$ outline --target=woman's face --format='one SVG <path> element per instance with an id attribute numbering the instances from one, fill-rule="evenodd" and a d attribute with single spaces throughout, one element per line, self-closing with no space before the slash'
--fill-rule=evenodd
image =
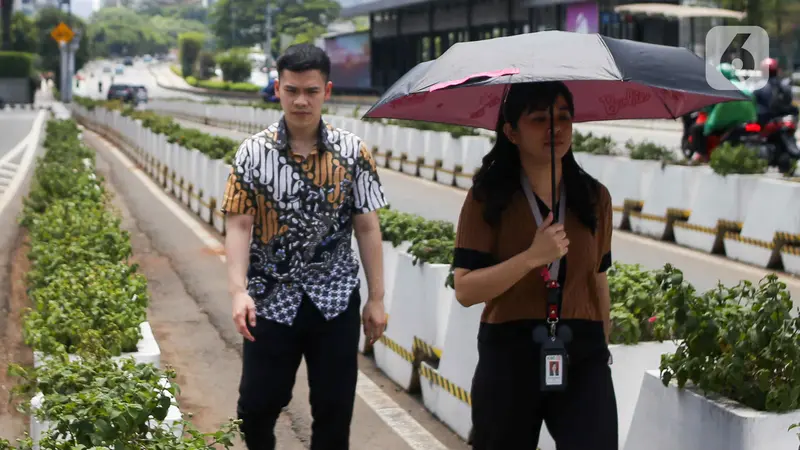
<path id="1" fill-rule="evenodd" d="M 521 155 L 542 163 L 549 163 L 551 159 L 550 152 L 550 108 L 536 111 L 524 111 L 518 121 L 516 129 L 512 128 L 510 124 L 504 125 L 504 130 L 508 138 L 519 148 Z M 572 120 L 567 101 L 560 94 L 554 103 L 555 151 L 555 157 L 560 160 L 568 151 L 571 145 L 572 135 Z"/>

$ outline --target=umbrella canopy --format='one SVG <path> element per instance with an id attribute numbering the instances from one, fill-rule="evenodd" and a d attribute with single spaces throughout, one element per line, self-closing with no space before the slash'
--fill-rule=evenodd
<path id="1" fill-rule="evenodd" d="M 574 122 L 632 119 L 676 118 L 709 105 L 726 101 L 748 98 L 701 58 L 686 49 L 611 38 L 595 34 L 582 34 L 559 31 L 547 31 L 455 44 L 436 60 L 419 64 L 397 81 L 366 114 L 366 118 L 392 118 L 447 123 L 494 130 L 507 85 L 513 83 L 563 81 L 573 94 L 575 106 Z M 730 85 L 730 90 L 718 90 L 709 86 L 706 76 L 713 76 L 715 86 Z"/>

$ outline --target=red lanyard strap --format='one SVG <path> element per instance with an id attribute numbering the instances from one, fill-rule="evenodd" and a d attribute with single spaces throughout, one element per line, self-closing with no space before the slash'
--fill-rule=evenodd
<path id="1" fill-rule="evenodd" d="M 561 262 L 560 258 L 548 266 L 541 269 L 540 273 L 547 289 L 547 305 L 546 313 L 547 321 L 551 326 L 551 332 L 555 335 L 555 324 L 559 319 L 559 313 L 561 301 L 561 287 L 557 281 Z M 523 190 L 526 196 L 537 226 L 539 228 L 544 220 L 533 193 L 528 179 L 524 172 L 521 172 L 520 178 Z M 559 207 L 556 215 L 554 218 L 554 223 L 563 223 L 566 213 L 566 191 L 563 179 L 560 185 L 560 194 Z"/>

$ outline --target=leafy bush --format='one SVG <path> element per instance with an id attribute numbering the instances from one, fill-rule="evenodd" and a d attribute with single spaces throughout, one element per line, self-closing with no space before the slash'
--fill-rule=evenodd
<path id="1" fill-rule="evenodd" d="M 151 111 L 135 109 L 117 102 L 112 102 L 79 98 L 78 102 L 89 110 L 97 106 L 120 111 L 122 115 L 142 122 L 142 125 L 156 133 L 166 135 L 168 142 L 178 144 L 188 149 L 195 149 L 213 159 L 222 159 L 230 163 L 241 142 L 229 138 L 218 136 L 213 136 L 193 128 L 183 128 L 170 117 L 161 115 Z"/>
<path id="2" fill-rule="evenodd" d="M 680 388 L 690 382 L 702 392 L 718 394 L 760 411 L 782 412 L 800 409 L 800 319 L 791 315 L 792 301 L 785 285 L 772 273 L 755 285 L 745 280 L 733 287 L 721 286 L 699 295 L 669 266 L 659 281 L 666 292 L 666 315 L 675 322 L 676 332 L 684 338 L 674 354 L 662 354 L 661 371 L 662 382 L 666 385 L 675 378 Z"/>
<path id="3" fill-rule="evenodd" d="M 185 77 L 192 75 L 205 40 L 205 36 L 203 33 L 195 32 L 187 32 L 179 35 L 178 40 L 182 76 Z"/>
<path id="4" fill-rule="evenodd" d="M 110 359 L 125 352 L 134 351 L 141 338 L 139 325 L 145 321 L 149 297 L 146 277 L 137 273 L 137 266 L 125 262 L 131 253 L 129 235 L 120 228 L 120 219 L 109 208 L 108 199 L 94 173 L 93 155 L 81 142 L 76 124 L 69 120 L 48 122 L 45 142 L 46 152 L 39 162 L 30 196 L 26 200 L 22 219 L 29 231 L 31 269 L 27 275 L 28 295 L 32 304 L 23 321 L 23 336 L 27 344 L 44 353 L 42 366 L 31 370 L 12 364 L 8 372 L 24 381 L 13 388 L 13 395 L 27 399 L 18 406 L 21 411 L 50 422 L 50 429 L 37 445 L 40 450 L 59 450 L 88 448 L 204 450 L 232 446 L 239 422 L 233 420 L 214 433 L 200 433 L 184 420 L 172 425 L 185 427 L 181 437 L 162 425 L 178 388 L 170 380 L 176 378 L 173 370 L 162 371 L 150 364 L 137 364 L 133 358 Z M 42 394 L 42 404 L 32 412 L 29 399 L 38 393 Z M 29 437 L 19 441 L 18 450 L 31 450 L 34 444 Z M 0 449 L 12 448 L 8 441 L 0 439 Z M 169 126 L 152 117 L 156 124 Z"/>
<path id="5" fill-rule="evenodd" d="M 625 145 L 625 146 L 629 153 L 629 157 L 634 160 L 650 160 L 661 161 L 665 163 L 673 163 L 676 159 L 674 152 L 663 146 L 647 141 L 639 142 L 637 143 L 632 140 L 628 140 Z"/>
<path id="6" fill-rule="evenodd" d="M 197 62 L 197 68 L 195 72 L 196 76 L 202 79 L 207 79 L 212 77 L 215 75 L 216 63 L 215 56 L 212 52 L 206 51 L 201 51 L 198 57 Z"/>
<path id="7" fill-rule="evenodd" d="M 0 78 L 29 78 L 33 73 L 33 54 L 20 52 L 2 51 L 4 52 L 0 52 Z"/>
<path id="8" fill-rule="evenodd" d="M 729 142 L 726 142 L 716 148 L 711 154 L 709 165 L 715 173 L 724 176 L 730 174 L 762 174 L 766 172 L 767 168 L 767 161 L 760 157 L 757 151 L 742 145 L 734 146 Z"/>
<path id="9" fill-rule="evenodd" d="M 39 420 L 49 420 L 52 426 L 39 443 L 41 449 L 94 448 L 101 446 L 124 449 L 150 448 L 155 449 L 213 449 L 216 443 L 230 449 L 238 421 L 231 421 L 215 433 L 200 434 L 186 421 L 175 423 L 172 427 L 183 425 L 188 437 L 176 437 L 170 428 L 162 424 L 179 388 L 173 381 L 177 376 L 173 369 L 161 370 L 150 364 L 138 364 L 131 358 L 125 358 L 117 362 L 105 358 L 88 355 L 78 361 L 70 361 L 64 356 L 53 358 L 40 368 L 28 370 L 13 364 L 8 371 L 23 381 L 13 391 L 15 396 L 29 398 L 41 392 L 44 398 L 40 406 L 33 412 L 26 402 L 19 405 L 21 412 L 35 414 Z M 23 441 L 18 449 L 31 449 L 30 442 Z"/>
<path id="10" fill-rule="evenodd" d="M 657 281 L 658 272 L 645 270 L 639 264 L 623 264 L 616 261 L 607 272 L 609 283 L 611 302 L 611 331 L 610 342 L 616 344 L 635 344 L 641 341 L 663 340 L 670 338 L 671 324 L 665 319 L 663 297 L 660 285 Z"/>
<path id="11" fill-rule="evenodd" d="M 615 155 L 617 154 L 613 140 L 610 136 L 596 137 L 591 132 L 584 134 L 573 130 L 572 145 L 573 152 L 584 152 L 597 155 Z"/>
<path id="12" fill-rule="evenodd" d="M 237 83 L 246 81 L 250 78 L 252 70 L 252 66 L 245 53 L 237 51 L 229 51 L 218 56 L 217 61 L 223 73 L 223 80 L 227 82 L 232 82 Z"/>

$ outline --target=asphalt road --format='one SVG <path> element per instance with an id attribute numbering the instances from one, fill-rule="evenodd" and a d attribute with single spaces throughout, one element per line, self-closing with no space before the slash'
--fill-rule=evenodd
<path id="1" fill-rule="evenodd" d="M 155 79 L 148 69 L 149 64 L 139 60 L 134 62 L 134 66 L 123 66 L 123 74 L 117 74 L 113 72 L 118 64 L 107 61 L 94 61 L 86 65 L 81 71 L 84 78 L 79 87 L 73 89 L 74 94 L 92 98 L 106 98 L 112 77 L 117 84 L 127 84 L 142 85 L 146 87 L 150 98 L 184 98 L 201 102 L 209 99 L 209 97 L 179 92 L 162 88 L 157 84 Z M 98 91 L 98 83 L 101 79 L 103 84 L 102 91 Z M 103 72 L 104 67 L 109 67 L 112 72 L 108 73 Z"/>
<path id="2" fill-rule="evenodd" d="M 664 243 L 625 232 L 615 230 L 612 245 L 612 252 L 614 259 L 627 263 L 638 263 L 649 269 L 658 269 L 668 262 L 683 271 L 687 280 L 694 284 L 698 290 L 703 291 L 714 288 L 719 281 L 726 285 L 733 285 L 744 279 L 756 282 L 770 272 L 769 271 L 668 243 Z M 386 169 L 379 169 L 387 198 L 394 209 L 417 214 L 432 220 L 446 220 L 456 223 L 467 191 L 446 186 Z M 192 122 L 180 121 L 181 125 L 199 129 L 210 134 L 225 136 L 235 139 L 243 139 L 247 137 L 246 133 L 202 125 Z M 788 274 L 782 274 L 782 279 L 789 287 L 796 306 L 800 306 L 800 279 Z M 639 130 L 623 130 L 616 133 L 615 137 L 629 133 L 639 134 Z M 656 134 L 652 131 L 641 130 L 645 134 Z M 607 127 L 611 133 L 618 128 Z"/>
<path id="3" fill-rule="evenodd" d="M 16 146 L 30 131 L 35 119 L 37 111 L 0 111 L 0 158 Z"/>

